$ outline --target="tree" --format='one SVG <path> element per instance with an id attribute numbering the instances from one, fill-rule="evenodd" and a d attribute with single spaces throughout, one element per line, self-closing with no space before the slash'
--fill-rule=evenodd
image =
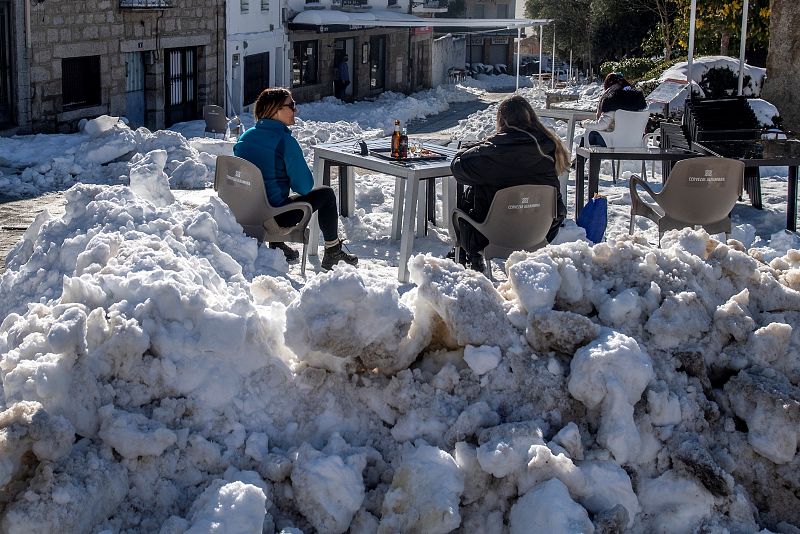
<path id="1" fill-rule="evenodd" d="M 676 34 L 673 28 L 673 20 L 679 4 L 679 0 L 629 0 L 631 7 L 635 10 L 642 12 L 647 12 L 656 17 L 658 21 L 656 28 L 661 37 L 663 48 L 664 60 L 670 60 L 672 56 L 672 52 L 676 44 Z"/>

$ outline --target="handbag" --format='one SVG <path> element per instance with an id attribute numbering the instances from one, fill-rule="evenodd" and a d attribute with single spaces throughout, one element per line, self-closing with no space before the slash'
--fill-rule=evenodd
<path id="1" fill-rule="evenodd" d="M 608 215 L 607 198 L 596 193 L 595 196 L 586 203 L 576 221 L 577 225 L 585 229 L 587 238 L 595 244 L 603 240 L 605 231 L 607 227 L 607 219 Z"/>

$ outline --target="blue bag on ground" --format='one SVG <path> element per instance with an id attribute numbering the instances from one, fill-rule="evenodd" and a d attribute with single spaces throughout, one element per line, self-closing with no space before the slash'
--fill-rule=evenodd
<path id="1" fill-rule="evenodd" d="M 599 195 L 589 200 L 582 210 L 577 220 L 577 225 L 585 229 L 587 238 L 595 244 L 602 242 L 607 225 L 607 198 Z"/>

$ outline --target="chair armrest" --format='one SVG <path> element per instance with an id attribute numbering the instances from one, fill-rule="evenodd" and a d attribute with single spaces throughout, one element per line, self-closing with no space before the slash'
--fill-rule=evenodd
<path id="1" fill-rule="evenodd" d="M 285 213 L 297 210 L 303 212 L 303 216 L 300 222 L 298 222 L 295 226 L 299 225 L 302 226 L 308 224 L 309 221 L 313 212 L 311 204 L 306 202 L 293 202 L 282 206 L 272 208 L 271 217 L 274 218 L 279 215 Z"/>
<path id="2" fill-rule="evenodd" d="M 650 186 L 638 175 L 631 175 L 629 181 L 629 186 L 632 214 L 644 216 L 656 222 L 661 216 L 646 202 L 640 198 L 637 189 L 638 184 L 649 193 L 653 199 L 657 201 L 658 194 L 654 192 Z"/>

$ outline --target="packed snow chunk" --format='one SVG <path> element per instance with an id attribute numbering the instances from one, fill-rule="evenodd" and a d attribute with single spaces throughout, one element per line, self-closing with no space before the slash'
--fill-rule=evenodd
<path id="1" fill-rule="evenodd" d="M 33 532 L 94 532 L 93 527 L 110 516 L 126 496 L 128 489 L 128 475 L 125 466 L 100 457 L 87 439 L 76 445 L 69 456 L 56 463 L 37 470 L 27 489 L 17 500 L 6 507 L 4 516 L 0 521 L 0 531 L 9 534 L 27 534 Z"/>
<path id="2" fill-rule="evenodd" d="M 106 115 L 102 115 L 86 122 L 83 127 L 83 131 L 91 137 L 97 137 L 119 125 L 119 117 Z"/>
<path id="3" fill-rule="evenodd" d="M 564 483 L 572 496 L 578 497 L 586 495 L 588 491 L 586 480 L 581 470 L 563 453 L 554 454 L 550 448 L 544 445 L 532 445 L 528 452 L 529 460 L 526 471 L 520 473 L 518 481 L 518 493 L 523 494 L 542 482 L 555 478 Z"/>
<path id="4" fill-rule="evenodd" d="M 746 354 L 750 355 L 755 363 L 766 366 L 773 365 L 780 359 L 785 357 L 791 340 L 792 332 L 792 326 L 784 323 L 773 322 L 752 332 L 747 341 L 745 349 Z"/>
<path id="5" fill-rule="evenodd" d="M 508 270 L 509 280 L 524 309 L 529 312 L 552 310 L 561 282 L 561 277 L 557 267 L 553 260 L 546 256 L 539 256 L 514 263 Z"/>
<path id="6" fill-rule="evenodd" d="M 378 530 L 379 534 L 393 534 L 399 532 L 423 532 L 427 534 L 443 534 L 458 528 L 461 522 L 459 511 L 459 501 L 464 489 L 464 476 L 452 456 L 438 448 L 426 445 L 420 445 L 404 451 L 401 461 L 395 469 L 391 486 L 385 496 L 382 507 L 382 518 Z"/>
<path id="7" fill-rule="evenodd" d="M 157 207 L 164 207 L 176 201 L 170 189 L 168 177 L 163 171 L 167 161 L 167 152 L 163 150 L 153 150 L 133 166 L 130 171 L 130 189 L 138 196 L 153 203 Z"/>
<path id="8" fill-rule="evenodd" d="M 525 332 L 526 339 L 533 349 L 539 352 L 555 351 L 571 355 L 579 348 L 589 343 L 599 335 L 601 327 L 587 317 L 568 311 L 545 311 L 547 312 L 529 313 L 527 326 Z"/>
<path id="9" fill-rule="evenodd" d="M 416 336 L 412 323 L 414 317 L 411 309 L 401 301 L 394 281 L 387 282 L 368 272 L 349 266 L 339 266 L 330 272 L 313 278 L 302 289 L 299 296 L 286 310 L 286 344 L 297 354 L 298 358 L 313 366 L 341 372 L 351 372 L 358 369 L 373 370 L 388 374 L 407 368 L 416 358 L 426 343 L 425 336 Z"/>
<path id="10" fill-rule="evenodd" d="M 101 425 L 98 435 L 104 442 L 125 458 L 135 458 L 141 456 L 159 456 L 168 448 L 176 443 L 177 439 L 176 433 L 166 428 L 161 424 L 140 414 L 134 414 L 114 409 L 113 405 L 107 405 L 100 408 Z"/>
<path id="11" fill-rule="evenodd" d="M 561 429 L 553 438 L 553 442 L 565 450 L 573 460 L 583 460 L 584 456 L 583 445 L 581 439 L 580 431 L 577 425 L 573 422 L 569 422 L 566 426 Z"/>
<path id="12" fill-rule="evenodd" d="M 695 527 L 714 512 L 714 496 L 700 484 L 695 481 L 678 477 L 673 471 L 668 471 L 657 478 L 641 480 L 638 485 L 638 494 L 642 512 L 643 531 L 652 531 L 669 534 L 675 534 L 693 532 Z"/>
<path id="13" fill-rule="evenodd" d="M 731 406 L 735 413 L 747 423 L 748 441 L 756 452 L 777 464 L 790 463 L 794 458 L 797 450 L 800 431 L 800 388 L 791 384 L 784 375 L 777 375 L 769 370 L 762 372 L 746 370 L 741 372 L 726 383 L 724 389 L 729 398 Z"/>
<path id="14" fill-rule="evenodd" d="M 748 308 L 750 299 L 749 290 L 743 289 L 742 291 L 730 297 L 728 301 L 716 308 L 713 318 L 714 327 L 723 334 L 731 336 L 737 341 L 744 341 L 754 329 L 756 325 Z"/>
<path id="15" fill-rule="evenodd" d="M 52 307 L 42 304 L 32 305 L 24 317 L 12 315 L 3 323 L 7 336 L 7 355 L 0 366 L 6 403 L 18 402 L 24 400 L 40 402 L 50 414 L 62 416 L 69 420 L 79 434 L 92 437 L 97 431 L 97 410 L 100 405 L 99 397 L 102 386 L 97 380 L 95 369 L 105 367 L 91 365 L 87 335 L 89 317 L 101 317 L 102 313 L 87 316 L 85 307 L 78 304 L 68 303 Z"/>
<path id="16" fill-rule="evenodd" d="M 352 454 L 343 459 L 337 455 L 327 455 L 316 450 L 307 443 L 303 443 L 298 451 L 291 475 L 292 486 L 297 508 L 314 527 L 317 532 L 334 534 L 346 532 L 354 516 L 361 506 L 365 495 L 365 489 L 362 473 L 366 465 L 366 456 L 362 453 Z"/>
<path id="17" fill-rule="evenodd" d="M 549 534 L 593 534 L 594 526 L 590 520 L 587 511 L 573 500 L 570 496 L 565 485 L 559 479 L 551 479 L 537 486 L 525 494 L 512 506 L 509 518 L 509 534 L 537 534 L 545 532 Z"/>
<path id="18" fill-rule="evenodd" d="M 476 347 L 471 345 L 467 345 L 464 350 L 464 359 L 469 366 L 476 375 L 482 375 L 497 367 L 502 358 L 502 354 L 500 348 L 495 346 L 484 346 Z"/>
<path id="19" fill-rule="evenodd" d="M 481 274 L 471 270 L 466 270 L 461 266 L 447 259 L 437 258 L 427 255 L 416 255 L 409 260 L 410 279 L 417 287 L 417 305 L 415 321 L 419 321 L 421 315 L 427 311 L 443 323 L 444 330 L 450 339 L 441 340 L 452 346 L 481 345 L 497 345 L 504 349 L 518 339 L 518 334 L 507 318 L 506 302 L 488 279 Z"/>
<path id="20" fill-rule="evenodd" d="M 263 528 L 266 511 L 266 497 L 262 489 L 254 485 L 240 481 L 236 481 L 227 483 L 222 480 L 215 480 L 197 499 L 192 506 L 194 510 L 190 522 L 191 526 L 184 532 L 188 534 L 206 534 L 210 533 L 229 534 L 243 534 L 260 533 Z"/>
<path id="21" fill-rule="evenodd" d="M 696 292 L 682 292 L 665 298 L 659 309 L 652 313 L 645 324 L 645 330 L 652 336 L 651 341 L 656 347 L 666 350 L 673 349 L 687 342 L 700 339 L 707 333 L 711 325 L 711 318 L 700 297 Z"/>
<path id="22" fill-rule="evenodd" d="M 93 164 L 103 165 L 111 162 L 134 151 L 137 145 L 135 135 L 127 126 L 121 125 L 110 129 L 95 137 L 91 138 L 80 145 L 76 152 L 76 156 L 75 163 L 80 165 Z"/>
<path id="23" fill-rule="evenodd" d="M 477 438 L 480 444 L 477 454 L 478 462 L 483 470 L 498 478 L 502 478 L 511 474 L 521 472 L 525 469 L 530 458 L 529 453 L 533 445 L 545 445 L 542 430 L 539 423 L 535 421 L 508 423 L 482 430 Z"/>
<path id="24" fill-rule="evenodd" d="M 23 401 L 14 404 L 6 410 L 0 413 L 0 490 L 13 480 L 24 463 L 22 458 L 31 451 L 40 460 L 56 461 L 70 453 L 75 436 L 75 429 L 65 418 L 48 414 L 38 402 Z"/>
<path id="25" fill-rule="evenodd" d="M 613 509 L 616 505 L 622 505 L 627 512 L 628 518 L 627 528 L 633 525 L 636 516 L 640 510 L 639 500 L 633 490 L 630 478 L 627 472 L 614 462 L 610 461 L 586 461 L 579 464 L 581 471 L 586 480 L 587 487 L 590 491 L 588 495 L 579 499 L 580 503 L 589 511 L 595 514 Z"/>
<path id="26" fill-rule="evenodd" d="M 623 463 L 635 460 L 639 452 L 641 437 L 633 417 L 633 407 L 639 400 L 646 387 L 655 377 L 651 359 L 633 338 L 605 327 L 596 340 L 576 352 L 572 360 L 568 388 L 571 395 L 591 409 L 600 408 L 600 426 L 597 438 L 598 442 L 612 452 L 618 462 Z"/>
<path id="27" fill-rule="evenodd" d="M 681 422 L 681 411 L 680 398 L 674 393 L 669 391 L 665 385 L 662 387 L 649 389 L 646 396 L 648 405 L 647 410 L 650 416 L 651 423 L 655 426 L 663 426 L 676 425 Z"/>
<path id="28" fill-rule="evenodd" d="M 205 188 L 212 178 L 206 165 L 201 162 L 191 158 L 187 158 L 177 164 L 170 174 L 169 180 L 171 188 L 182 189 L 201 189 Z"/>

